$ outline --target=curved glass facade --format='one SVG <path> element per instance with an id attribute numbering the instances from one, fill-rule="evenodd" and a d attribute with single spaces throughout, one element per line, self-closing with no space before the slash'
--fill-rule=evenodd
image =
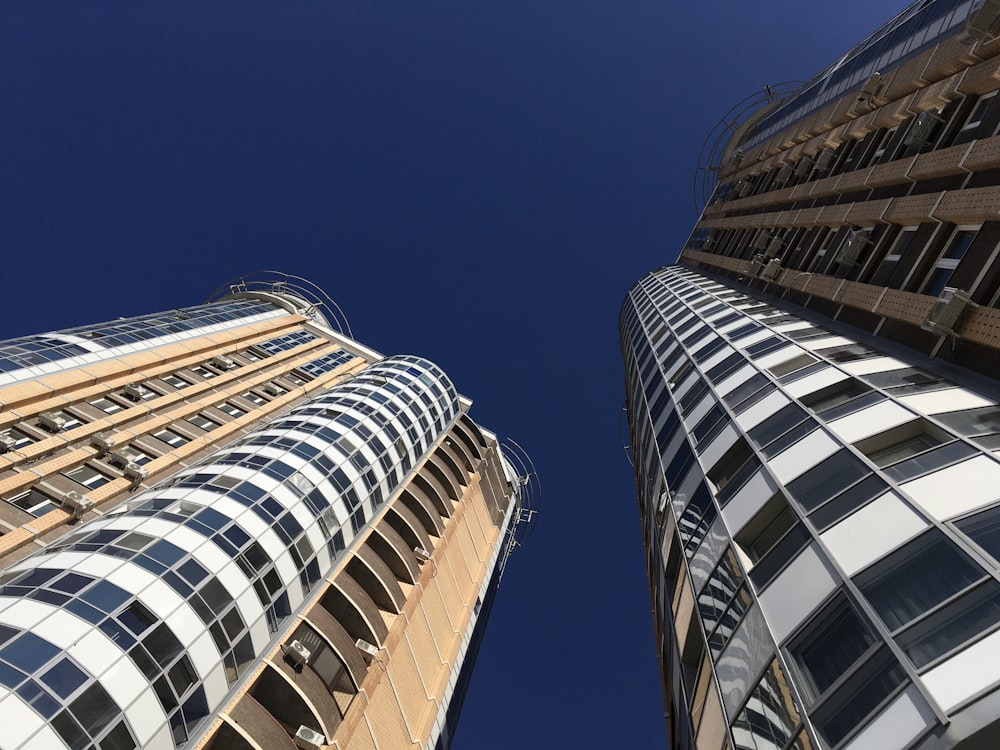
<path id="1" fill-rule="evenodd" d="M 1000 458 L 995 454 L 1000 427 L 1000 403 L 986 391 L 962 386 L 913 358 L 889 353 L 840 329 L 832 330 L 697 273 L 673 266 L 650 274 L 632 289 L 620 317 L 633 451 L 665 681 L 673 712 L 671 747 L 847 747 L 904 746 L 933 734 L 967 710 L 988 724 L 991 710 L 974 704 L 989 697 L 995 674 L 987 661 L 1000 642 L 1000 555 L 993 530 L 1000 521 Z"/>
<path id="2" fill-rule="evenodd" d="M 275 637 L 361 531 L 460 414 L 458 395 L 443 371 L 424 359 L 403 356 L 386 358 L 316 395 L 97 520 L 88 522 L 43 551 L 13 565 L 0 578 L 0 680 L 5 716 L 20 716 L 17 728 L 4 733 L 5 748 L 87 748 L 178 747 L 197 735 L 204 719 L 224 704 L 228 695 L 273 643 Z M 345 353 L 321 364 L 326 370 L 351 358 Z"/>

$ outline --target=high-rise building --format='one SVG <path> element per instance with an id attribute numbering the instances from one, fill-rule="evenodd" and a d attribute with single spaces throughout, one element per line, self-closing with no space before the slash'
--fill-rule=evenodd
<path id="1" fill-rule="evenodd" d="M 299 278 L 267 273 L 224 286 L 207 304 L 0 342 L 0 747 L 13 748 L 202 748 L 212 750 L 323 748 L 447 748 L 491 602 L 508 556 L 519 543 L 531 514 L 534 479 L 522 451 L 506 448 L 468 417 L 469 403 L 435 364 L 416 356 L 384 357 L 354 341 L 339 310 L 321 290 Z"/>
<path id="2" fill-rule="evenodd" d="M 620 319 L 632 447 L 671 746 L 675 750 L 991 748 L 1000 746 L 1000 393 L 1000 104 L 1000 2 L 929 0 L 916 3 L 800 88 L 772 87 L 734 108 L 705 152 L 705 207 L 676 265 L 657 269 L 630 289 Z"/>

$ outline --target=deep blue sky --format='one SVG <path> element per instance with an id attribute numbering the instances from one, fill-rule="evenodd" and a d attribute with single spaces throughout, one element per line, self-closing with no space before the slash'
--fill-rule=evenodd
<path id="1" fill-rule="evenodd" d="M 545 507 L 530 545 L 515 555 L 502 585 L 459 730 L 456 750 L 528 748 L 658 748 L 666 743 L 632 477 L 618 436 L 623 381 L 616 340 L 618 307 L 630 284 L 648 270 L 673 260 L 695 221 L 691 188 L 697 155 L 705 135 L 733 103 L 769 83 L 809 77 L 907 4 L 901 0 L 845 0 L 835 5 L 797 0 L 535 0 L 352 2 L 132 2 L 9 0 L 0 4 L 0 256 L 4 275 L 1 338 L 202 302 L 218 285 L 242 272 L 274 267 L 312 279 L 342 305 L 359 340 L 386 353 L 419 353 L 439 362 L 474 403 L 474 419 L 527 447 L 541 475 Z"/>

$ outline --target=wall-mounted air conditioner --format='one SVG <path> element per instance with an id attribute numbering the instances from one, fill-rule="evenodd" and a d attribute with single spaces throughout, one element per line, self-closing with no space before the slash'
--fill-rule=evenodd
<path id="1" fill-rule="evenodd" d="M 844 266 L 856 265 L 861 253 L 872 241 L 869 232 L 865 230 L 856 230 L 849 233 L 839 248 L 835 261 L 838 264 Z"/>
<path id="2" fill-rule="evenodd" d="M 784 164 L 778 171 L 773 182 L 775 186 L 782 186 L 786 184 L 793 174 L 793 170 L 792 166 L 788 164 Z"/>
<path id="3" fill-rule="evenodd" d="M 327 744 L 327 739 L 324 735 L 302 724 L 296 732 L 294 739 L 295 746 L 301 750 L 318 750 Z"/>
<path id="4" fill-rule="evenodd" d="M 133 462 L 128 462 L 123 469 L 123 473 L 125 477 L 131 479 L 134 483 L 138 483 L 146 479 L 148 475 L 148 471 L 143 467 L 137 463 Z"/>
<path id="5" fill-rule="evenodd" d="M 857 97 L 857 101 L 870 101 L 878 94 L 882 84 L 882 75 L 878 72 L 873 72 L 861 89 Z"/>
<path id="6" fill-rule="evenodd" d="M 295 666 L 300 667 L 307 664 L 311 656 L 311 651 L 307 648 L 298 640 L 293 640 L 283 648 L 284 654 Z"/>
<path id="7" fill-rule="evenodd" d="M 935 130 L 937 126 L 945 121 L 943 117 L 935 110 L 928 110 L 917 115 L 906 136 L 903 142 L 905 147 L 919 147 L 921 148 L 930 144 Z"/>
<path id="8" fill-rule="evenodd" d="M 265 384 L 262 388 L 264 392 L 271 396 L 276 396 L 281 395 L 282 391 L 278 386 L 270 382 Z"/>
<path id="9" fill-rule="evenodd" d="M 16 445 L 16 440 L 9 431 L 0 432 L 0 454 L 5 453 L 14 449 Z"/>
<path id="10" fill-rule="evenodd" d="M 128 383 L 123 390 L 125 396 L 131 400 L 136 401 L 142 400 L 147 393 L 147 389 L 139 383 Z"/>
<path id="11" fill-rule="evenodd" d="M 961 42 L 966 44 L 981 43 L 988 41 L 995 36 L 992 29 L 1000 12 L 1000 0 L 985 0 L 978 10 L 967 17 Z"/>
<path id="12" fill-rule="evenodd" d="M 92 508 L 94 504 L 93 501 L 77 491 L 69 491 L 62 497 L 62 504 L 73 511 L 75 516 L 79 517 Z"/>
<path id="13" fill-rule="evenodd" d="M 825 149 L 818 154 L 815 161 L 814 167 L 817 172 L 824 171 L 831 166 L 835 156 L 835 149 Z"/>
<path id="14" fill-rule="evenodd" d="M 67 419 L 63 416 L 54 412 L 45 412 L 40 415 L 39 420 L 40 426 L 50 432 L 58 432 L 64 429 Z"/>
<path id="15" fill-rule="evenodd" d="M 211 363 L 217 368 L 223 370 L 228 370 L 234 368 L 235 364 L 234 360 L 227 356 L 223 355 L 217 355 L 212 358 Z"/>
<path id="16" fill-rule="evenodd" d="M 761 270 L 759 274 L 760 278 L 767 280 L 774 280 L 781 270 L 780 262 L 776 259 L 772 258 Z"/>
<path id="17" fill-rule="evenodd" d="M 360 638 L 356 640 L 356 646 L 362 653 L 368 657 L 373 657 L 377 655 L 378 651 L 378 647 Z"/>
<path id="18" fill-rule="evenodd" d="M 774 236 L 768 244 L 764 254 L 765 258 L 770 259 L 776 257 L 780 252 L 784 244 L 783 240 L 779 236 Z"/>
<path id="19" fill-rule="evenodd" d="M 794 175 L 798 178 L 805 177 L 810 172 L 814 165 L 814 160 L 807 156 L 805 156 L 796 163 L 794 170 Z"/>
<path id="20" fill-rule="evenodd" d="M 960 318 L 972 301 L 967 291 L 946 287 L 934 303 L 921 326 L 922 329 L 939 335 L 954 335 L 954 329 Z"/>
<path id="21" fill-rule="evenodd" d="M 766 230 L 760 230 L 756 236 L 752 248 L 755 250 L 763 251 L 768 247 L 772 239 L 770 233 Z"/>
<path id="22" fill-rule="evenodd" d="M 110 432 L 98 432 L 91 436 L 90 442 L 93 447 L 97 448 L 100 452 L 102 454 L 108 453 L 114 446 L 114 440 Z"/>

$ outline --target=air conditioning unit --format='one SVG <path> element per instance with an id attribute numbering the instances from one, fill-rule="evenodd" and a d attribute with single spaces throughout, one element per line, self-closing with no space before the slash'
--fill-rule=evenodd
<path id="1" fill-rule="evenodd" d="M 369 657 L 373 657 L 377 655 L 379 649 L 374 645 L 360 638 L 356 640 L 356 647 L 365 655 Z"/>
<path id="2" fill-rule="evenodd" d="M 124 395 L 131 400 L 136 401 L 142 400 L 147 392 L 147 389 L 143 386 L 137 383 L 129 383 L 124 388 Z"/>
<path id="3" fill-rule="evenodd" d="M 960 41 L 965 44 L 982 43 L 994 38 L 992 28 L 1000 12 L 1000 0 L 985 0 L 979 10 L 969 15 L 966 21 L 963 35 Z"/>
<path id="4" fill-rule="evenodd" d="M 749 275 L 754 278 L 759 277 L 765 266 L 765 261 L 762 255 L 757 255 L 750 261 Z"/>
<path id="5" fill-rule="evenodd" d="M 129 463 L 134 463 L 137 456 L 134 452 L 124 448 L 112 452 L 109 458 L 109 462 L 113 465 L 124 469 Z"/>
<path id="6" fill-rule="evenodd" d="M 327 738 L 322 734 L 302 724 L 296 732 L 294 739 L 295 746 L 301 750 L 317 750 L 327 744 Z"/>
<path id="7" fill-rule="evenodd" d="M 782 186 L 788 182 L 793 173 L 793 169 L 791 165 L 785 163 L 778 171 L 775 177 L 774 184 L 776 186 Z"/>
<path id="8" fill-rule="evenodd" d="M 837 264 L 845 266 L 850 265 L 856 265 L 861 253 L 872 241 L 869 232 L 862 230 L 856 230 L 849 233 L 842 244 L 835 260 Z"/>
<path id="9" fill-rule="evenodd" d="M 779 254 L 784 244 L 783 240 L 779 236 L 774 236 L 768 244 L 764 254 L 765 258 L 771 259 Z"/>
<path id="10" fill-rule="evenodd" d="M 835 152 L 833 149 L 825 149 L 817 155 L 814 166 L 816 171 L 824 171 L 829 168 L 834 160 Z"/>
<path id="11" fill-rule="evenodd" d="M 751 190 L 752 186 L 749 180 L 743 179 L 739 179 L 733 189 L 734 197 L 739 198 L 745 197 Z"/>
<path id="12" fill-rule="evenodd" d="M 77 517 L 81 516 L 87 511 L 91 509 L 94 505 L 93 501 L 77 491 L 70 491 L 64 495 L 62 501 L 63 505 L 72 510 Z"/>
<path id="13" fill-rule="evenodd" d="M 234 360 L 227 356 L 223 355 L 217 355 L 212 358 L 211 363 L 219 369 L 226 370 L 232 369 L 236 366 Z"/>
<path id="14" fill-rule="evenodd" d="M 98 432 L 91 436 L 90 442 L 93 447 L 97 448 L 100 452 L 102 454 L 108 453 L 114 446 L 114 440 L 111 433 L 103 432 Z"/>
<path id="15" fill-rule="evenodd" d="M 134 462 L 129 462 L 124 466 L 123 471 L 124 476 L 132 480 L 134 483 L 138 483 L 146 479 L 148 472 L 145 468 Z"/>
<path id="16" fill-rule="evenodd" d="M 5 453 L 14 449 L 16 444 L 16 440 L 9 431 L 0 432 L 0 454 Z"/>
<path id="17" fill-rule="evenodd" d="M 940 123 L 945 121 L 937 111 L 933 110 L 928 110 L 918 114 L 905 138 L 903 143 L 905 147 L 923 147 L 928 145 L 931 141 L 934 131 Z"/>
<path id="18" fill-rule="evenodd" d="M 272 396 L 278 396 L 282 394 L 283 390 L 276 385 L 272 383 L 268 383 L 263 386 L 262 390 L 266 393 Z"/>
<path id="19" fill-rule="evenodd" d="M 768 247 L 771 241 L 771 236 L 767 230 L 760 230 L 756 236 L 753 244 L 752 249 L 762 251 Z"/>
<path id="20" fill-rule="evenodd" d="M 40 426 L 48 431 L 53 433 L 61 431 L 64 427 L 67 421 L 65 417 L 54 412 L 45 412 L 40 415 L 39 420 Z"/>
<path id="21" fill-rule="evenodd" d="M 427 561 L 431 558 L 431 553 L 425 549 L 421 547 L 414 547 L 413 550 L 414 555 L 419 563 L 423 563 Z"/>
<path id="22" fill-rule="evenodd" d="M 953 335 L 955 326 L 971 301 L 970 295 L 965 291 L 953 288 L 946 287 L 934 303 L 921 326 L 922 329 L 939 335 Z"/>
<path id="23" fill-rule="evenodd" d="M 731 164 L 737 165 L 741 164 L 743 160 L 745 155 L 742 150 L 737 150 L 731 155 L 730 160 Z"/>
<path id="24" fill-rule="evenodd" d="M 798 178 L 805 177 L 810 172 L 814 165 L 814 160 L 806 155 L 795 164 L 794 175 Z"/>
<path id="25" fill-rule="evenodd" d="M 283 651 L 286 657 L 297 667 L 301 667 L 307 664 L 311 656 L 311 651 L 307 648 L 298 640 L 292 640 L 287 646 L 283 647 Z"/>
<path id="26" fill-rule="evenodd" d="M 761 270 L 759 273 L 760 278 L 767 280 L 774 280 L 782 269 L 781 268 L 780 263 L 776 258 L 772 258 L 768 262 Z"/>
<path id="27" fill-rule="evenodd" d="M 869 78 L 863 86 L 858 95 L 857 101 L 868 101 L 872 99 L 878 94 L 882 84 L 882 75 L 878 72 L 873 72 Z"/>

